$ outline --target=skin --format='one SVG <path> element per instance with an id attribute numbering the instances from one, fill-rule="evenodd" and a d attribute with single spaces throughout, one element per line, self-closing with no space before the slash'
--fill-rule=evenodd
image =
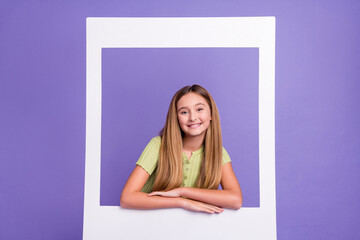
<path id="1" fill-rule="evenodd" d="M 181 208 L 192 211 L 210 213 L 221 213 L 223 208 L 236 209 L 241 208 L 242 202 L 242 195 L 240 187 L 233 170 L 231 163 L 225 163 L 222 168 L 222 172 L 221 185 L 224 190 L 216 190 L 182 187 L 166 191 L 153 192 L 149 194 L 140 192 L 150 175 L 140 166 L 136 166 L 125 185 L 121 197 L 120 202 L 121 208 L 142 209 L 179 208 Z M 179 100 L 177 106 L 179 124 L 185 135 L 183 139 L 183 150 L 191 159 L 191 154 L 202 146 L 205 134 L 211 120 L 211 115 L 210 108 L 205 99 L 201 96 L 195 93 L 188 93 Z"/>
<path id="2" fill-rule="evenodd" d="M 183 151 L 187 154 L 189 159 L 191 157 L 191 153 L 197 150 L 202 146 L 204 138 L 206 131 L 209 126 L 211 119 L 211 114 L 210 107 L 202 96 L 192 92 L 185 95 L 178 101 L 177 106 L 177 111 L 179 123 L 180 127 L 184 133 L 183 142 Z"/>

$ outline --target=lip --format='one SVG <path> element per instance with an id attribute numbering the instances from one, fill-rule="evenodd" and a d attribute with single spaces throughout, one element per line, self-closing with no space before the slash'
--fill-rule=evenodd
<path id="1" fill-rule="evenodd" d="M 202 125 L 200 124 L 202 123 L 194 123 L 196 124 L 192 124 L 186 125 L 190 128 L 196 128 Z"/>

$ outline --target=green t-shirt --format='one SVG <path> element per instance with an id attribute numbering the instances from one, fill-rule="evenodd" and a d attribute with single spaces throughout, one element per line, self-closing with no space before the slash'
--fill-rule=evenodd
<path id="1" fill-rule="evenodd" d="M 142 153 L 136 164 L 142 167 L 150 176 L 143 188 L 142 192 L 150 193 L 155 179 L 155 175 L 154 171 L 157 165 L 159 154 L 160 147 L 161 143 L 161 138 L 162 137 L 158 136 L 153 138 L 148 144 Z M 200 171 L 201 161 L 203 157 L 203 147 L 192 153 L 190 160 L 183 152 L 183 181 L 182 186 L 189 187 L 194 187 L 198 176 Z M 230 162 L 232 162 L 226 150 L 223 147 L 223 164 Z"/>

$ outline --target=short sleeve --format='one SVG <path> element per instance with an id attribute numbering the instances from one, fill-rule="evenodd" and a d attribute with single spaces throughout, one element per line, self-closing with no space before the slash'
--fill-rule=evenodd
<path id="1" fill-rule="evenodd" d="M 223 165 L 229 162 L 231 162 L 231 161 L 230 157 L 228 153 L 225 149 L 224 146 L 222 150 L 223 154 L 222 152 L 223 158 L 223 162 L 222 160 L 223 164 Z"/>
<path id="2" fill-rule="evenodd" d="M 147 172 L 151 175 L 156 167 L 157 165 L 159 154 L 160 147 L 161 143 L 161 138 L 162 137 L 158 136 L 151 139 L 151 140 L 143 151 L 140 157 L 136 163 L 136 164 L 140 166 Z"/>

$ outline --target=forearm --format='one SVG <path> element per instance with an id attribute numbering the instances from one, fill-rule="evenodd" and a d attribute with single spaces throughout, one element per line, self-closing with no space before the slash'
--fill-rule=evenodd
<path id="1" fill-rule="evenodd" d="M 179 191 L 181 196 L 210 204 L 221 207 L 226 208 L 233 209 L 237 209 L 241 208 L 242 204 L 242 196 L 241 191 L 227 190 L 221 190 L 205 189 L 195 188 L 183 187 L 179 189 Z"/>
<path id="2" fill-rule="evenodd" d="M 133 192 L 129 193 L 123 193 L 120 200 L 120 204 L 122 208 L 137 209 L 151 209 L 172 208 L 177 208 L 182 207 L 183 201 L 184 200 L 180 197 L 175 198 L 159 197 L 161 196 L 149 197 L 146 193 L 140 192 Z"/>
<path id="3" fill-rule="evenodd" d="M 173 208 L 181 208 L 192 211 L 211 213 L 220 213 L 224 210 L 213 205 L 190 199 L 181 197 L 181 195 L 171 196 L 166 196 L 158 194 L 158 197 L 154 194 L 147 194 L 140 191 L 148 179 L 149 175 L 145 170 L 138 166 L 136 166 L 133 172 L 130 176 L 128 180 L 123 189 L 120 200 L 120 204 L 122 208 L 137 209 L 150 209 Z"/>

